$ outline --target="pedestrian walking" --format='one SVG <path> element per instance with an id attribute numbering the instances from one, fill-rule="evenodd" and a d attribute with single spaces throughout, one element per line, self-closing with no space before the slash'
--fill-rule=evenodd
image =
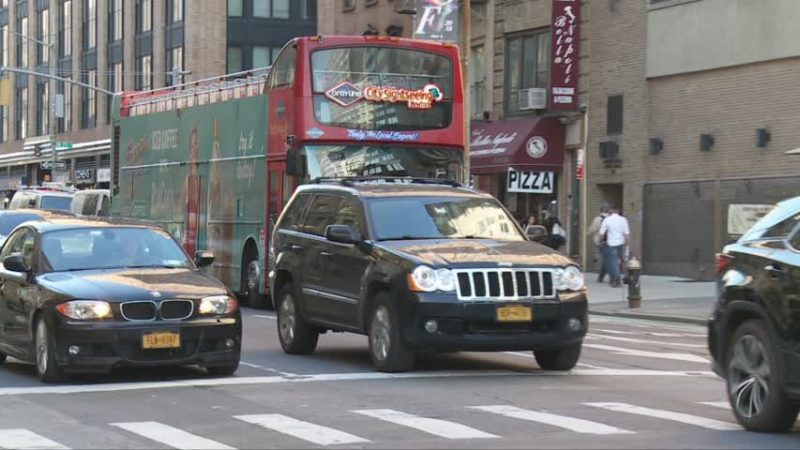
<path id="1" fill-rule="evenodd" d="M 555 215 L 548 211 L 544 220 L 543 225 L 547 232 L 547 237 L 544 244 L 553 249 L 557 250 L 566 245 L 566 231 L 559 220 Z"/>
<path id="2" fill-rule="evenodd" d="M 600 263 L 598 282 L 603 283 L 606 274 L 604 258 L 604 247 L 605 245 L 603 237 L 600 233 L 600 230 L 602 223 L 609 215 L 610 206 L 605 202 L 601 207 L 598 215 L 593 220 L 587 232 L 587 238 L 592 240 L 597 250 L 597 254 L 599 255 Z"/>
<path id="3" fill-rule="evenodd" d="M 621 216 L 619 208 L 612 207 L 610 211 L 610 215 L 602 221 L 599 233 L 604 239 L 604 257 L 605 271 L 611 278 L 610 282 L 612 287 L 619 287 L 622 285 L 621 280 L 621 262 L 625 248 L 628 243 L 630 234 L 630 227 L 627 219 Z"/>

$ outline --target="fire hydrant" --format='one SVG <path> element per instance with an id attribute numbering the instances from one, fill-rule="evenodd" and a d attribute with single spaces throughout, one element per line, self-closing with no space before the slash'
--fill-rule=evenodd
<path id="1" fill-rule="evenodd" d="M 641 305 L 641 286 L 640 281 L 642 266 L 638 259 L 631 257 L 625 266 L 628 274 L 628 296 L 629 308 L 639 308 Z"/>

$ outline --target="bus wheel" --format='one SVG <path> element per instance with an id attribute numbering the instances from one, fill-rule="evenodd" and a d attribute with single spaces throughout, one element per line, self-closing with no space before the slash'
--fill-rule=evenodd
<path id="1" fill-rule="evenodd" d="M 257 251 L 248 248 L 243 259 L 242 270 L 242 278 L 241 283 L 244 299 L 249 307 L 256 308 L 265 308 L 264 296 L 261 292 L 261 269 Z"/>

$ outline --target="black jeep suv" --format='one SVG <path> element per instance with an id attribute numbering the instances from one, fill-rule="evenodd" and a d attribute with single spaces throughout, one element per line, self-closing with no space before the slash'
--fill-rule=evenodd
<path id="1" fill-rule="evenodd" d="M 270 252 L 270 283 L 282 348 L 288 354 L 309 354 L 315 350 L 319 334 L 329 330 L 368 334 L 371 358 L 378 371 L 394 372 L 412 370 L 416 351 L 491 351 L 532 350 L 540 367 L 546 370 L 569 370 L 577 364 L 587 327 L 587 300 L 582 271 L 567 256 L 527 240 L 514 219 L 492 196 L 439 180 L 397 179 L 392 182 L 367 178 L 319 182 L 298 188 L 276 225 Z"/>

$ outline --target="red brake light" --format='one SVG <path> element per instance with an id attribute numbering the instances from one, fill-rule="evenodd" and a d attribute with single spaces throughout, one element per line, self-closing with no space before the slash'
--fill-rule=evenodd
<path id="1" fill-rule="evenodd" d="M 716 274 L 719 275 L 726 271 L 731 265 L 734 259 L 734 256 L 724 253 L 718 253 L 716 256 Z"/>

